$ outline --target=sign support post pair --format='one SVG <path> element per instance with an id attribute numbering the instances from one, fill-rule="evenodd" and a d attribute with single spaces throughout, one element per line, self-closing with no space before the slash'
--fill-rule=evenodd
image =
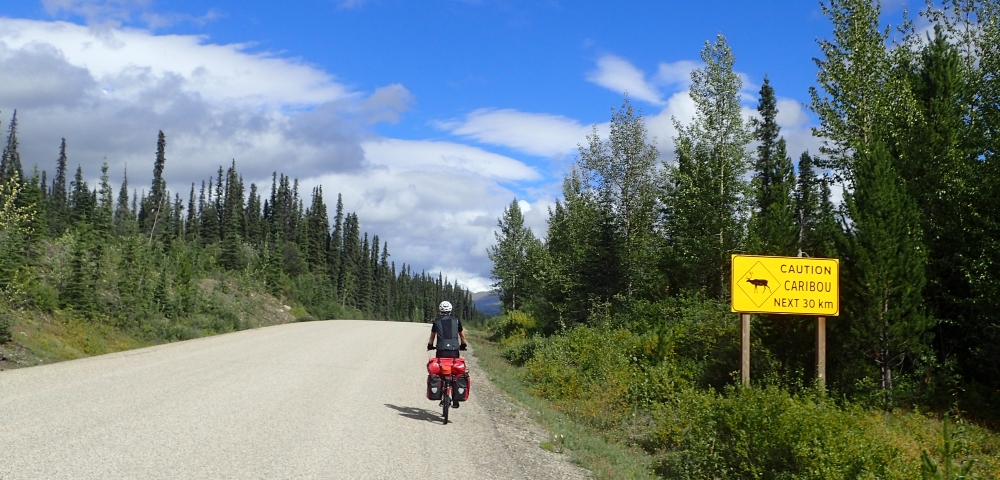
<path id="1" fill-rule="evenodd" d="M 839 315 L 839 259 L 800 257 L 780 257 L 745 255 L 731 255 L 731 311 L 740 313 L 741 323 L 741 380 L 744 387 L 750 384 L 750 313 L 816 316 L 816 352 L 817 386 L 825 389 L 826 377 L 826 317 Z"/>

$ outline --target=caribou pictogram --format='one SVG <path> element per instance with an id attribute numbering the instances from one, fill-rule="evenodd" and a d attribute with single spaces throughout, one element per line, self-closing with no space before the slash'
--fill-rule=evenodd
<path id="1" fill-rule="evenodd" d="M 758 293 L 757 292 L 758 287 L 762 287 L 766 289 L 766 290 L 770 290 L 768 283 L 768 280 L 764 279 L 755 279 L 751 278 L 752 276 L 752 271 L 747 274 L 746 282 L 754 285 L 754 293 Z"/>

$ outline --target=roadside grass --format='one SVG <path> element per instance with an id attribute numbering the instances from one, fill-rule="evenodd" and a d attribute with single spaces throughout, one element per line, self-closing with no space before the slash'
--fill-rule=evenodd
<path id="1" fill-rule="evenodd" d="M 30 310 L 25 310 L 13 315 L 14 321 L 11 327 L 12 341 L 0 346 L 0 368 L 4 369 L 39 365 L 150 346 L 155 344 L 103 323 L 83 320 L 74 316 L 69 312 L 44 313 Z"/>
<path id="2" fill-rule="evenodd" d="M 23 309 L 4 312 L 4 317 L 9 320 L 10 342 L 0 343 L 0 370 L 27 367 L 129 350 L 182 340 L 253 328 L 309 319 L 308 315 L 295 315 L 305 311 L 300 307 L 290 308 L 277 298 L 253 289 L 241 288 L 237 280 L 223 278 L 206 278 L 199 281 L 199 313 L 178 318 L 154 317 L 143 319 L 130 325 L 122 325 L 121 319 L 101 318 L 87 318 L 71 310 L 56 310 L 45 312 L 35 309 Z"/>
<path id="3" fill-rule="evenodd" d="M 552 435 L 552 440 L 544 442 L 538 447 L 551 451 L 568 454 L 573 462 L 587 469 L 598 479 L 653 479 L 653 459 L 638 449 L 620 444 L 601 432 L 577 423 L 547 400 L 531 395 L 523 378 L 525 368 L 512 365 L 500 355 L 499 345 L 489 340 L 487 333 L 481 330 L 468 329 L 469 336 L 475 341 L 475 354 L 492 383 L 528 408 L 533 419 L 542 424 Z"/>

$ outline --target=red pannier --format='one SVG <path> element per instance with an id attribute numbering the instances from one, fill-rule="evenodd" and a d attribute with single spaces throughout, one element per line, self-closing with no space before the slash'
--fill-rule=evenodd
<path id="1" fill-rule="evenodd" d="M 431 358 L 428 362 L 427 367 L 428 373 L 432 375 L 461 375 L 466 373 L 466 364 L 464 359 L 460 358 Z"/>

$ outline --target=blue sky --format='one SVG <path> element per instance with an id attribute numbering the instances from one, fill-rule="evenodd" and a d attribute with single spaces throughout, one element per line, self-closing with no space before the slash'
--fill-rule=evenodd
<path id="1" fill-rule="evenodd" d="M 267 182 L 273 169 L 300 178 L 305 186 L 323 185 L 329 205 L 343 191 L 347 210 L 357 210 L 364 228 L 387 238 L 395 260 L 448 274 L 477 290 L 487 287 L 490 266 L 485 254 L 498 216 L 515 195 L 524 201 L 530 226 L 543 235 L 547 208 L 555 200 L 562 177 L 591 126 L 605 124 L 625 91 L 645 114 L 665 161 L 672 151 L 670 117 L 691 118 L 686 79 L 705 41 L 722 32 L 727 37 L 746 82 L 745 106 L 754 107 L 753 94 L 767 73 L 781 100 L 782 122 L 793 155 L 819 145 L 808 133 L 814 117 L 802 107 L 815 80 L 816 39 L 828 36 L 831 28 L 815 1 L 765 1 L 637 2 L 328 0 L 307 3 L 262 1 L 44 0 L 40 2 L 5 2 L 0 9 L 0 100 L 4 130 L 12 109 L 19 109 L 23 158 L 50 171 L 61 136 L 70 144 L 70 158 L 94 178 L 105 157 L 115 173 L 128 165 L 141 189 L 148 180 L 156 130 L 163 129 L 168 137 L 167 177 L 172 190 L 182 192 L 234 158 L 249 181 Z M 894 23 L 906 6 L 916 13 L 923 0 L 884 1 L 885 17 Z"/>

